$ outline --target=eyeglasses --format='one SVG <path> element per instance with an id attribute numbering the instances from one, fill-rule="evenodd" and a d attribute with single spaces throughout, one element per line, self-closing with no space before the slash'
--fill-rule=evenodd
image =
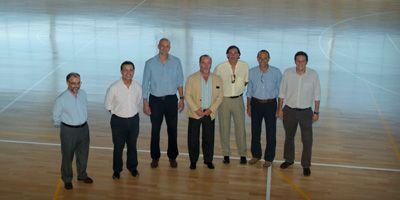
<path id="1" fill-rule="evenodd" d="M 234 84 L 236 79 L 236 75 L 234 74 L 232 74 L 231 79 L 231 83 Z"/>

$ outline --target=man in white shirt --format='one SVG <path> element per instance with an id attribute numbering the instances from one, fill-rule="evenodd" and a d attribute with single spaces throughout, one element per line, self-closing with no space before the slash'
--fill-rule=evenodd
<path id="1" fill-rule="evenodd" d="M 304 176 L 310 176 L 311 172 L 310 168 L 311 164 L 311 158 L 313 138 L 312 123 L 319 119 L 320 92 L 321 93 L 318 75 L 315 70 L 306 67 L 309 58 L 305 52 L 299 51 L 294 56 L 296 67 L 290 68 L 285 71 L 283 77 L 280 87 L 278 107 L 277 114 L 279 118 L 283 118 L 283 123 L 285 131 L 284 157 L 285 161 L 280 167 L 284 170 L 294 163 L 295 149 L 294 139 L 297 129 L 298 124 L 300 125 L 303 148 L 301 162 Z M 314 111 L 311 109 L 313 103 L 314 101 Z M 286 106 L 282 109 L 283 102 Z"/>
<path id="2" fill-rule="evenodd" d="M 214 73 L 222 78 L 223 86 L 223 99 L 218 113 L 220 133 L 220 139 L 222 151 L 224 158 L 223 163 L 227 164 L 231 161 L 229 160 L 230 152 L 230 137 L 231 117 L 233 117 L 235 130 L 236 142 L 241 164 L 247 164 L 246 153 L 246 143 L 245 120 L 245 113 L 243 97 L 242 96 L 248 82 L 249 65 L 246 62 L 239 60 L 240 56 L 240 49 L 236 46 L 232 45 L 227 49 L 226 53 L 228 60 L 216 66 Z"/>
<path id="3" fill-rule="evenodd" d="M 113 157 L 113 179 L 119 179 L 123 164 L 122 156 L 125 143 L 127 144 L 127 168 L 131 173 L 135 177 L 139 175 L 137 168 L 138 163 L 137 156 L 137 148 L 136 148 L 139 131 L 139 106 L 142 96 L 142 87 L 137 81 L 133 80 L 134 71 L 135 67 L 133 63 L 129 61 L 126 61 L 122 63 L 120 68 L 122 77 L 121 79 L 115 82 L 108 88 L 105 100 L 105 107 L 112 114 L 111 121 L 112 138 L 114 146 Z"/>

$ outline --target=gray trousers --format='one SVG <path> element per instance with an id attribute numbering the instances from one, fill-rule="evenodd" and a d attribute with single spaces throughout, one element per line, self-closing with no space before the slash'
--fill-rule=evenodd
<path id="1" fill-rule="evenodd" d="M 311 159 L 313 138 L 312 123 L 312 118 L 313 112 L 311 108 L 302 110 L 296 109 L 291 108 L 286 105 L 283 109 L 283 123 L 285 131 L 284 157 L 285 161 L 294 163 L 295 155 L 295 145 L 294 140 L 297 129 L 298 124 L 300 125 L 301 133 L 301 138 L 303 146 L 301 162 L 302 167 L 307 168 L 311 166 Z"/>
<path id="2" fill-rule="evenodd" d="M 89 128 L 87 124 L 85 126 L 78 128 L 74 128 L 66 126 L 61 123 L 60 130 L 61 149 L 62 155 L 62 159 L 61 170 L 62 180 L 67 183 L 72 181 L 73 174 L 72 165 L 74 154 L 76 155 L 76 160 L 78 179 L 86 179 L 87 175 L 86 171 L 88 158 L 90 138 L 89 137 Z"/>
<path id="3" fill-rule="evenodd" d="M 244 102 L 242 96 L 238 97 L 239 98 L 234 98 L 224 97 L 218 111 L 219 124 L 220 134 L 220 139 L 222 151 L 223 156 L 230 156 L 230 137 L 231 121 L 231 117 L 233 117 L 235 133 L 236 142 L 239 156 L 246 156 L 246 140 L 245 121 L 245 117 Z"/>

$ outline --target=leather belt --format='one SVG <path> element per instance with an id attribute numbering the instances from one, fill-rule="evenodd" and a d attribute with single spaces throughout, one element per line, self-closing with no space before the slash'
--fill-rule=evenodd
<path id="1" fill-rule="evenodd" d="M 232 99 L 240 97 L 244 94 L 243 93 L 237 96 L 231 96 L 227 98 L 232 98 Z"/>
<path id="2" fill-rule="evenodd" d="M 260 99 L 253 97 L 252 97 L 255 102 L 260 103 L 275 103 L 276 101 L 276 99 L 275 98 L 271 99 Z"/>
<path id="3" fill-rule="evenodd" d="M 177 95 L 172 95 L 160 96 L 160 97 L 152 95 L 151 93 L 150 96 L 156 99 L 163 100 L 164 100 L 169 97 L 173 97 Z"/>
<path id="4" fill-rule="evenodd" d="M 65 126 L 72 128 L 79 128 L 83 127 L 88 123 L 86 122 L 82 123 L 84 124 L 78 125 L 70 125 L 63 122 L 60 123 L 63 124 Z"/>
<path id="5" fill-rule="evenodd" d="M 286 105 L 285 107 L 289 107 L 288 108 L 293 110 L 300 111 L 310 110 L 311 108 L 312 107 L 304 108 L 292 108 Z"/>

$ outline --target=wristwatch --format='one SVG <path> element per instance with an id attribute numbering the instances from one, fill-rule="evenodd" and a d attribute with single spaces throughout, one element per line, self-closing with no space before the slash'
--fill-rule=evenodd
<path id="1" fill-rule="evenodd" d="M 184 96 L 180 96 L 179 99 L 184 99 Z"/>
<path id="2" fill-rule="evenodd" d="M 312 112 L 317 115 L 319 115 L 319 112 L 314 112 L 316 111 Z"/>

